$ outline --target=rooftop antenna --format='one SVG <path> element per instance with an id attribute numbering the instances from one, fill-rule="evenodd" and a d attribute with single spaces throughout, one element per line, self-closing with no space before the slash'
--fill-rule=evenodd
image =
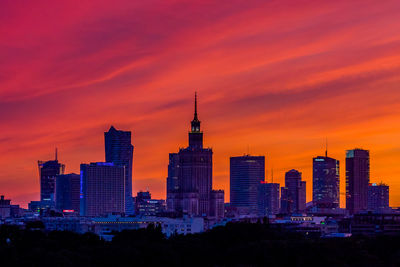
<path id="1" fill-rule="evenodd" d="M 56 146 L 55 151 L 55 161 L 59 160 L 58 159 L 58 150 Z"/>
<path id="2" fill-rule="evenodd" d="M 326 136 L 326 144 L 325 157 L 328 157 L 328 139 Z"/>
<path id="3" fill-rule="evenodd" d="M 273 183 L 273 166 L 271 169 L 271 183 Z"/>
<path id="4" fill-rule="evenodd" d="M 247 144 L 247 155 L 250 155 L 249 149 L 250 151 L 249 147 L 249 144 Z"/>
<path id="5" fill-rule="evenodd" d="M 194 120 L 198 120 L 197 109 L 197 91 L 195 91 L 195 109 L 194 116 Z"/>

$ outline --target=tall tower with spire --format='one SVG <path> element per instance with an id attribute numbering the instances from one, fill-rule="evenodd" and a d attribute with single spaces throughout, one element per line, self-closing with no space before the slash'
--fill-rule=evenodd
<path id="1" fill-rule="evenodd" d="M 212 216 L 217 217 L 215 210 L 219 209 L 211 199 L 218 199 L 219 203 L 221 202 L 221 192 L 223 197 L 223 191 L 213 191 L 212 188 L 212 148 L 203 148 L 203 133 L 200 128 L 200 122 L 198 118 L 197 107 L 197 93 L 195 93 L 194 113 L 194 117 L 191 123 L 191 128 L 189 132 L 189 143 L 188 147 L 180 149 L 178 153 L 171 153 L 168 169 L 167 186 L 167 207 L 168 211 L 193 216 L 199 216 L 208 217 Z"/>
<path id="2" fill-rule="evenodd" d="M 203 147 L 203 134 L 200 129 L 200 125 L 201 123 L 198 118 L 197 109 L 197 93 L 195 93 L 195 103 L 194 118 L 191 122 L 191 130 L 189 133 L 189 147 L 192 149 L 202 149 Z"/>

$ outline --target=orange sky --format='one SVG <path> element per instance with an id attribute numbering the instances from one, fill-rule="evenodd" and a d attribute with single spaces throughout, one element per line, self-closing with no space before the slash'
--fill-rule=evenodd
<path id="1" fill-rule="evenodd" d="M 275 181 L 283 184 L 285 171 L 295 168 L 302 172 L 307 184 L 307 201 L 312 200 L 312 157 L 324 154 L 325 138 L 329 138 L 329 155 L 341 161 L 341 192 L 345 192 L 345 150 L 361 147 L 371 151 L 371 182 L 384 181 L 390 185 L 390 205 L 400 206 L 400 0 L 280 1 L 164 1 L 160 0 L 138 1 L 44 1 L 21 2 L 4 0 L 0 5 L 0 193 L 24 206 L 31 200 L 39 200 L 39 185 L 37 160 L 52 160 L 55 146 L 59 147 L 59 158 L 66 166 L 68 172 L 78 172 L 80 162 L 104 161 L 103 134 L 111 125 L 133 132 L 134 156 L 133 192 L 149 188 L 155 198 L 164 198 L 169 153 L 187 145 L 187 134 L 193 114 L 193 96 L 196 89 L 199 96 L 199 115 L 205 135 L 205 145 L 214 148 L 214 188 L 224 188 L 229 202 L 229 157 L 245 154 L 248 146 L 251 154 L 266 155 L 267 179 L 273 165 Z M 340 204 L 345 205 L 343 195 Z"/>

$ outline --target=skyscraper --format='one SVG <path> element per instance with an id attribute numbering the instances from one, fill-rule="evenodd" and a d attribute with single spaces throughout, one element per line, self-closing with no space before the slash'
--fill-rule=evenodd
<path id="1" fill-rule="evenodd" d="M 194 118 L 191 122 L 191 130 L 189 133 L 189 146 L 186 148 L 181 148 L 178 153 L 171 153 L 168 169 L 167 188 L 167 200 L 168 210 L 180 213 L 197 216 L 211 216 L 210 209 L 210 203 L 212 188 L 212 149 L 208 148 L 203 148 L 203 133 L 200 129 L 200 123 L 197 112 L 197 97 L 195 94 L 195 107 Z"/>
<path id="2" fill-rule="evenodd" d="M 168 172 L 167 183 L 167 211 L 169 212 L 182 211 L 182 206 L 181 208 L 182 203 L 180 185 L 180 176 L 179 153 L 170 153 L 169 156 Z"/>
<path id="3" fill-rule="evenodd" d="M 57 149 L 55 155 L 55 160 L 45 161 L 38 161 L 39 174 L 40 182 L 40 197 L 41 201 L 49 201 L 54 203 L 55 199 L 55 179 L 57 175 L 64 174 L 65 169 L 65 165 L 58 162 L 57 153 Z"/>
<path id="4" fill-rule="evenodd" d="M 240 214 L 257 214 L 257 201 L 258 187 L 261 182 L 265 180 L 265 156 L 257 156 L 243 155 L 245 156 L 233 157 L 230 158 L 230 206 L 237 208 Z"/>
<path id="5" fill-rule="evenodd" d="M 81 164 L 81 173 L 80 214 L 83 216 L 101 216 L 113 213 L 125 213 L 125 170 L 124 166 L 118 165 L 114 165 L 114 163 L 110 163 L 96 162 L 98 163 Z"/>
<path id="6" fill-rule="evenodd" d="M 297 212 L 301 212 L 305 210 L 306 198 L 306 182 L 301 180 L 302 178 L 302 173 L 293 169 L 285 173 L 285 188 L 282 189 L 282 199 L 288 203 L 282 203 L 282 211 L 289 213 Z"/>
<path id="7" fill-rule="evenodd" d="M 80 207 L 80 175 L 71 173 L 73 174 L 65 174 L 56 176 L 55 205 L 57 210 L 61 211 L 66 210 L 73 212 L 79 213 Z"/>
<path id="8" fill-rule="evenodd" d="M 325 156 L 326 157 L 319 156 L 313 159 L 313 204 L 321 208 L 338 208 L 339 206 L 340 189 L 339 188 L 340 184 L 339 175 L 340 177 L 339 166 L 339 161 L 335 159 Z"/>
<path id="9" fill-rule="evenodd" d="M 346 153 L 346 208 L 350 214 L 354 214 L 367 209 L 368 188 L 370 171 L 370 166 L 369 151 L 360 149 L 356 149 L 352 150 L 348 150 Z"/>
<path id="10" fill-rule="evenodd" d="M 389 207 L 389 186 L 385 184 L 381 183 L 380 184 L 372 183 L 374 184 L 369 184 L 368 189 L 368 202 L 367 207 L 369 211 L 381 212 L 387 210 Z"/>
<path id="11" fill-rule="evenodd" d="M 281 213 L 286 214 L 290 213 L 291 208 L 293 205 L 293 201 L 290 197 L 289 195 L 289 191 L 287 187 L 281 187 L 281 194 L 280 209 Z"/>
<path id="12" fill-rule="evenodd" d="M 258 186 L 258 216 L 265 216 L 278 214 L 279 212 L 280 205 L 279 204 L 279 195 L 280 185 L 277 183 L 267 183 L 263 181 L 262 180 Z"/>
<path id="13" fill-rule="evenodd" d="M 116 165 L 125 167 L 125 190 L 126 212 L 128 214 L 133 214 L 134 210 L 132 198 L 132 175 L 133 153 L 134 148 L 131 142 L 131 131 L 126 131 L 116 130 L 112 125 L 108 132 L 104 132 L 105 148 L 105 156 L 106 162 L 111 162 Z"/>

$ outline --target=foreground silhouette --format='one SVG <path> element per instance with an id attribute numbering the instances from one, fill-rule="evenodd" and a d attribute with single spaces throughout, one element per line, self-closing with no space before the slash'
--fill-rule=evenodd
<path id="1" fill-rule="evenodd" d="M 290 266 L 400 266 L 400 237 L 387 236 L 369 237 L 354 237 L 346 239 L 322 239 L 270 228 L 268 224 L 258 224 L 236 223 L 214 229 L 205 233 L 185 236 L 173 236 L 168 239 L 163 235 L 160 228 L 152 225 L 145 229 L 116 233 L 112 242 L 106 242 L 93 233 L 79 234 L 68 232 L 46 232 L 37 229 L 41 225 L 29 226 L 27 230 L 21 230 L 14 226 L 0 226 L 0 252 L 1 266 Z"/>

